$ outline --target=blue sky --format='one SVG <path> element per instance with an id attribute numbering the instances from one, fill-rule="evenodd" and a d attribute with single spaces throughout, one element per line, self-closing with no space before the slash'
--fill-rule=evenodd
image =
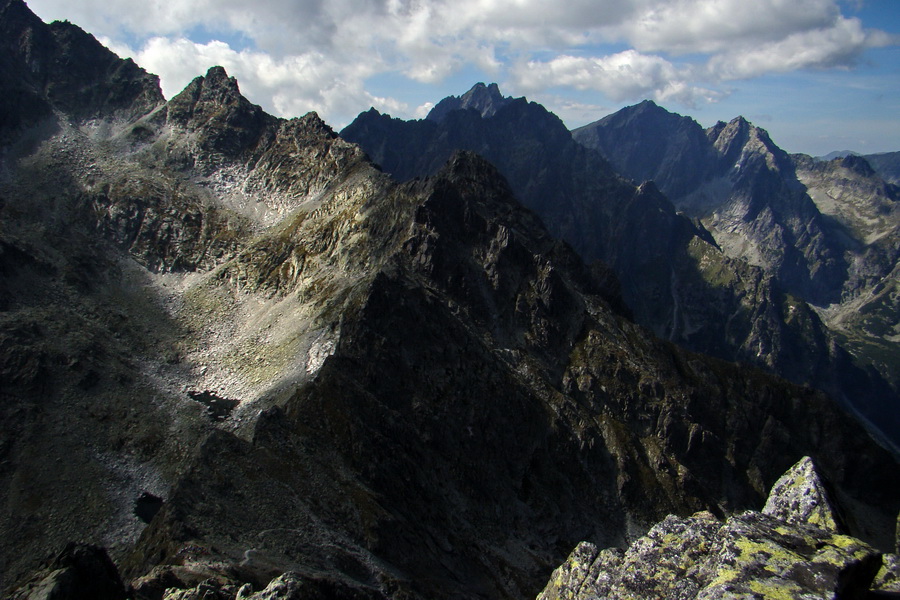
<path id="1" fill-rule="evenodd" d="M 742 115 L 764 129 L 786 150 L 819 155 L 844 148 L 865 153 L 900 150 L 900 0 L 573 0 L 563 3 L 540 0 L 255 0 L 145 0 L 28 0 L 29 7 L 45 20 L 68 19 L 89 31 L 122 56 L 128 56 L 159 77 L 168 98 L 212 65 L 222 65 L 238 80 L 245 95 L 274 114 L 290 118 L 314 110 L 338 130 L 371 106 L 401 118 L 421 117 L 444 96 L 461 94 L 478 81 L 499 83 L 504 94 L 539 101 L 574 128 L 649 97 L 673 112 L 691 116 L 705 126 Z"/>

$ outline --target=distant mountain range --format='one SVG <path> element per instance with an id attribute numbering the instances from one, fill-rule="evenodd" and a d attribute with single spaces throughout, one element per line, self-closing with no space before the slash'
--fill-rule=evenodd
<path id="1" fill-rule="evenodd" d="M 867 591 L 878 569 L 900 575 L 880 553 L 895 551 L 900 482 L 894 391 L 877 371 L 857 365 L 811 305 L 786 287 L 827 296 L 831 280 L 876 296 L 879 261 L 891 258 L 878 238 L 862 249 L 828 245 L 840 219 L 847 237 L 865 213 L 864 185 L 854 186 L 846 212 L 816 213 L 813 186 L 793 199 L 810 229 L 810 244 L 778 262 L 754 265 L 715 239 L 717 223 L 680 214 L 655 183 L 634 184 L 599 152 L 576 142 L 558 119 L 539 105 L 505 97 L 492 85 L 440 103 L 426 121 L 403 122 L 369 111 L 339 136 L 314 113 L 290 120 L 275 118 L 250 102 L 223 68 L 214 66 L 167 102 L 156 77 L 114 54 L 72 23 L 43 24 L 21 0 L 0 0 L 0 520 L 0 589 L 9 598 L 286 600 L 290 598 L 534 598 L 579 542 L 624 547 L 644 538 L 658 521 L 702 512 L 703 527 L 761 506 L 784 473 L 810 456 L 841 513 L 841 534 L 804 528 L 804 548 L 842 553 L 864 566 L 818 585 Z M 827 195 L 850 164 L 824 171 L 768 149 L 778 166 L 811 175 Z M 714 150 L 729 154 L 765 139 L 747 123 L 720 130 Z M 800 581 L 812 571 L 799 559 L 785 564 Z M 822 274 L 801 269 L 823 260 Z M 783 232 L 799 232 L 786 216 Z"/>
<path id="2" fill-rule="evenodd" d="M 623 300 L 637 321 L 658 335 L 697 351 L 766 368 L 799 383 L 819 387 L 845 402 L 893 439 L 900 439 L 900 400 L 896 375 L 900 370 L 899 346 L 884 333 L 898 323 L 891 284 L 870 301 L 882 311 L 862 324 L 849 316 L 889 274 L 897 258 L 883 247 L 898 236 L 877 236 L 883 241 L 866 250 L 829 215 L 822 214 L 796 175 L 793 159 L 777 147 L 764 132 L 741 118 L 704 130 L 692 119 L 673 114 L 648 101 L 626 109 L 570 134 L 558 118 L 539 105 L 502 96 L 496 86 L 478 85 L 460 98 L 443 101 L 426 120 L 404 122 L 369 110 L 340 132 L 343 138 L 359 144 L 382 168 L 401 180 L 430 175 L 457 148 L 476 152 L 496 165 L 525 205 L 540 215 L 552 233 L 568 242 L 587 261 L 598 260 L 612 269 L 621 288 Z M 891 205 L 897 188 L 883 182 L 869 181 L 871 211 L 889 210 L 884 223 L 895 223 Z M 476 98 L 477 109 L 464 108 Z"/>
<path id="3" fill-rule="evenodd" d="M 865 158 L 852 155 L 823 162 L 804 155 L 789 156 L 778 148 L 764 131 L 739 118 L 704 130 L 694 120 L 668 112 L 648 101 L 573 132 L 575 139 L 604 153 L 623 174 L 638 180 L 653 179 L 684 214 L 701 219 L 726 254 L 759 266 L 773 275 L 784 289 L 812 305 L 835 336 L 850 349 L 864 367 L 877 369 L 896 391 L 900 369 L 900 311 L 895 300 L 900 188 L 880 177 Z"/>

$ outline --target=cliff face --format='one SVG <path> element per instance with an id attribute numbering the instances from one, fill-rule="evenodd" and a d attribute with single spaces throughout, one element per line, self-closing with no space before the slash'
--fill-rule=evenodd
<path id="1" fill-rule="evenodd" d="M 581 143 L 603 152 L 620 172 L 638 181 L 653 180 L 678 208 L 693 217 L 700 218 L 726 254 L 761 267 L 773 275 L 786 290 L 817 305 L 831 302 L 840 297 L 841 282 L 846 275 L 846 268 L 840 248 L 829 237 L 824 219 L 796 179 L 789 156 L 773 143 L 766 132 L 739 117 L 728 123 L 721 122 L 705 131 L 693 119 L 670 113 L 650 102 L 625 109 L 573 132 L 573 137 Z"/>
<path id="2" fill-rule="evenodd" d="M 811 453 L 850 504 L 853 533 L 882 546 L 900 507 L 900 466 L 828 397 L 762 373 L 681 350 L 623 317 L 616 282 L 606 269 L 588 267 L 569 246 L 552 237 L 495 167 L 471 153 L 452 153 L 431 178 L 399 184 L 375 167 L 360 148 L 340 138 L 314 114 L 288 121 L 272 118 L 241 96 L 236 82 L 216 67 L 178 96 L 135 117 L 117 113 L 83 121 L 57 107 L 3 146 L 0 194 L 0 384 L 4 425 L 0 442 L 0 529 L 11 542 L 0 550 L 2 586 L 25 598 L 88 577 L 111 598 L 121 597 L 130 582 L 139 598 L 278 598 L 298 594 L 357 598 L 532 597 L 572 546 L 585 538 L 622 546 L 667 514 L 709 510 L 721 515 L 762 502 L 764 492 L 791 463 Z M 622 187 L 634 211 L 648 205 L 670 219 L 657 191 Z M 70 541 L 106 546 L 124 585 L 101 550 Z M 53 554 L 44 571 L 27 576 L 42 557 Z M 92 79 L 100 98 L 107 82 Z"/>
<path id="3" fill-rule="evenodd" d="M 895 326 L 898 312 L 891 295 L 896 286 L 896 187 L 884 181 L 862 157 L 851 156 L 823 162 L 802 155 L 788 156 L 764 132 L 741 118 L 706 129 L 704 142 L 699 125 L 691 119 L 671 113 L 649 102 L 625 109 L 573 132 L 575 139 L 604 153 L 619 171 L 638 180 L 655 180 L 678 208 L 701 221 L 727 256 L 758 266 L 796 299 L 809 303 L 824 324 L 822 334 L 844 349 L 840 363 L 856 362 L 863 369 L 879 373 L 878 380 L 859 404 L 873 421 L 893 412 L 897 397 Z M 852 388 L 836 383 L 827 388 L 833 394 L 853 396 Z M 893 399 L 884 403 L 879 397 Z"/>
<path id="4" fill-rule="evenodd" d="M 833 253 L 822 251 L 831 265 L 818 269 L 812 284 L 804 257 L 821 251 L 816 232 L 822 220 L 811 200 L 782 181 L 781 173 L 794 170 L 788 156 L 774 146 L 764 133 L 740 119 L 708 135 L 694 122 L 647 103 L 613 116 L 600 127 L 574 133 L 599 135 L 610 128 L 608 153 L 638 172 L 623 171 L 638 178 L 656 172 L 669 188 L 687 190 L 701 183 L 734 181 L 735 191 L 726 219 L 743 226 L 730 229 L 730 238 L 682 215 L 652 182 L 636 186 L 617 175 L 600 153 L 575 142 L 559 119 L 537 104 L 510 99 L 487 117 L 473 110 L 444 111 L 440 120 L 402 122 L 370 109 L 341 132 L 341 136 L 360 145 L 385 171 L 402 180 L 433 173 L 456 148 L 476 152 L 496 164 L 522 202 L 540 216 L 552 234 L 568 242 L 585 260 L 605 263 L 619 281 L 622 298 L 635 320 L 658 335 L 696 351 L 765 368 L 801 384 L 813 385 L 843 400 L 896 440 L 900 434 L 899 397 L 880 376 L 855 365 L 852 356 L 841 346 L 797 288 L 809 289 L 835 277 Z M 768 207 L 769 192 L 790 196 L 796 207 Z M 735 250 L 740 244 L 767 258 L 751 262 Z M 734 167 L 721 173 L 726 162 Z"/>

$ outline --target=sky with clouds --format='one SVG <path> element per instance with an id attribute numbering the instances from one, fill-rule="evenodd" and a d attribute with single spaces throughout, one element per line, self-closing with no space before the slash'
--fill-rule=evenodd
<path id="1" fill-rule="evenodd" d="M 742 115 L 769 131 L 774 141 L 789 151 L 820 154 L 849 148 L 863 153 L 900 150 L 900 0 L 443 0 L 27 0 L 29 7 L 45 21 L 66 19 L 81 26 L 122 56 L 129 56 L 146 69 L 160 76 L 164 94 L 169 98 L 212 65 L 221 65 L 238 80 L 244 95 L 274 114 L 289 118 L 314 110 L 338 130 L 371 106 L 397 117 L 417 119 L 444 96 L 461 94 L 478 81 L 499 83 L 502 93 L 541 102 L 574 129 L 648 97 L 673 112 L 695 117 L 703 126 Z"/>

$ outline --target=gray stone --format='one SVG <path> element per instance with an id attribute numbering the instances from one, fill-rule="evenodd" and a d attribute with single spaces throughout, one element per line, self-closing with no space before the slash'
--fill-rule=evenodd
<path id="1" fill-rule="evenodd" d="M 897 584 L 897 563 L 895 555 L 890 555 L 880 573 L 881 555 L 874 549 L 860 540 L 840 534 L 833 518 L 834 510 L 824 495 L 822 483 L 811 460 L 806 457 L 775 483 L 765 512 L 748 511 L 721 521 L 707 511 L 685 518 L 669 515 L 623 553 L 610 550 L 598 551 L 592 543 L 581 543 L 555 573 L 538 600 L 587 600 L 593 598 L 612 600 L 710 600 L 724 598 L 774 598 L 803 600 L 841 598 L 862 598 L 870 588 L 892 592 Z M 872 585 L 877 572 L 878 581 Z"/>
<path id="2" fill-rule="evenodd" d="M 779 479 L 774 484 L 762 512 L 792 524 L 811 525 L 833 533 L 844 533 L 838 513 L 830 498 L 825 484 L 810 457 L 804 457 Z"/>

